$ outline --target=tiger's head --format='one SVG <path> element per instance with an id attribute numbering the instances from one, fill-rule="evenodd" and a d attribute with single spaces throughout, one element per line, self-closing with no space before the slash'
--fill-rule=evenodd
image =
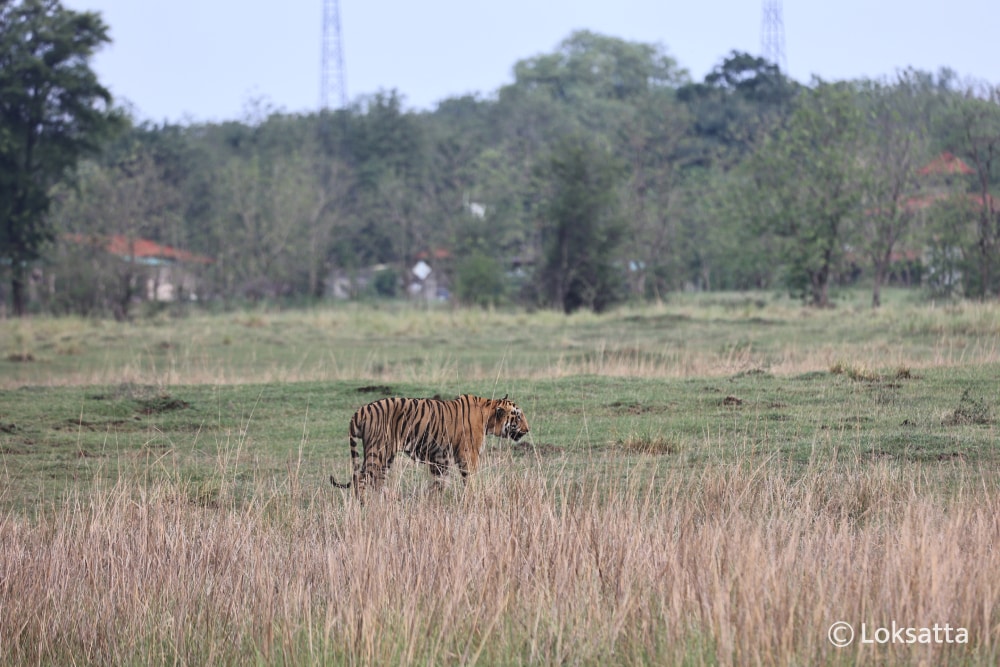
<path id="1" fill-rule="evenodd" d="M 493 412 L 487 424 L 487 431 L 493 435 L 518 441 L 529 432 L 529 425 L 521 409 L 505 395 L 502 399 L 493 400 Z"/>

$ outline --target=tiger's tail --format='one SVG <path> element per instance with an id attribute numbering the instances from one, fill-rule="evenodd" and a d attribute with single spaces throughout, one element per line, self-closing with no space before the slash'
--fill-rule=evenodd
<path id="1" fill-rule="evenodd" d="M 351 487 L 352 483 L 357 488 L 360 470 L 360 464 L 357 443 L 357 438 L 362 437 L 359 420 L 360 412 L 354 415 L 351 421 L 349 429 L 349 436 L 350 450 L 352 465 L 352 481 L 347 483 L 338 483 L 332 474 L 329 479 L 332 485 L 338 488 L 347 489 Z"/>

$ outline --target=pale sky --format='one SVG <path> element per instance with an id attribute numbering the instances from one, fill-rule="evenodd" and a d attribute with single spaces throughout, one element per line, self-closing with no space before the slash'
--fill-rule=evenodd
<path id="1" fill-rule="evenodd" d="M 641 0 L 506 0 L 486 3 L 473 0 L 340 0 L 347 94 L 351 100 L 383 90 L 398 89 L 407 108 L 432 110 L 442 98 L 472 93 L 487 97 L 513 80 L 512 69 L 516 61 L 552 51 L 574 30 L 585 29 L 626 40 L 659 44 L 699 81 L 733 49 L 760 54 L 762 9 L 761 0 L 703 0 L 676 2 Z M 319 107 L 322 0 L 72 0 L 63 0 L 64 7 L 101 12 L 114 41 L 94 58 L 95 71 L 119 101 L 129 102 L 139 120 L 180 123 L 245 119 L 251 100 L 261 100 L 281 112 L 311 112 Z M 788 74 L 806 84 L 814 74 L 830 80 L 888 76 L 909 66 L 933 72 L 947 66 L 964 76 L 1000 85 L 1000 0 L 784 0 L 783 13 Z"/>

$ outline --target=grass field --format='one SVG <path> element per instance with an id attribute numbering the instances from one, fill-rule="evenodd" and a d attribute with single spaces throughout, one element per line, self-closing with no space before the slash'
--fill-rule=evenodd
<path id="1" fill-rule="evenodd" d="M 682 296 L 667 303 L 597 315 L 350 306 L 294 312 L 260 311 L 119 323 L 44 318 L 0 322 L 0 661 L 4 664 L 413 664 L 997 664 L 1000 654 L 1000 451 L 1000 305 L 961 303 L 936 306 L 897 292 L 879 313 L 866 308 L 866 294 L 846 294 L 831 311 L 814 311 L 768 294 Z M 483 468 L 465 490 L 456 480 L 438 497 L 417 465 L 396 463 L 385 498 L 362 508 L 325 482 L 330 473 L 349 478 L 346 426 L 354 409 L 384 395 L 451 396 L 464 392 L 509 395 L 524 408 L 533 432 L 518 444 L 488 439 Z M 838 620 L 852 624 L 856 641 L 837 649 L 827 633 Z"/>

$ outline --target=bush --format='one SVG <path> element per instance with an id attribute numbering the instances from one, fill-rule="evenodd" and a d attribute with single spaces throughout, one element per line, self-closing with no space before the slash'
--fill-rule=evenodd
<path id="1" fill-rule="evenodd" d="M 455 275 L 455 291 L 457 299 L 464 305 L 477 305 L 485 308 L 502 303 L 506 298 L 506 287 L 503 269 L 499 261 L 476 250 L 457 265 Z"/>
<path id="2" fill-rule="evenodd" d="M 373 279 L 373 285 L 376 295 L 380 297 L 393 298 L 397 296 L 399 280 L 396 271 L 390 268 L 386 268 L 376 272 Z"/>

